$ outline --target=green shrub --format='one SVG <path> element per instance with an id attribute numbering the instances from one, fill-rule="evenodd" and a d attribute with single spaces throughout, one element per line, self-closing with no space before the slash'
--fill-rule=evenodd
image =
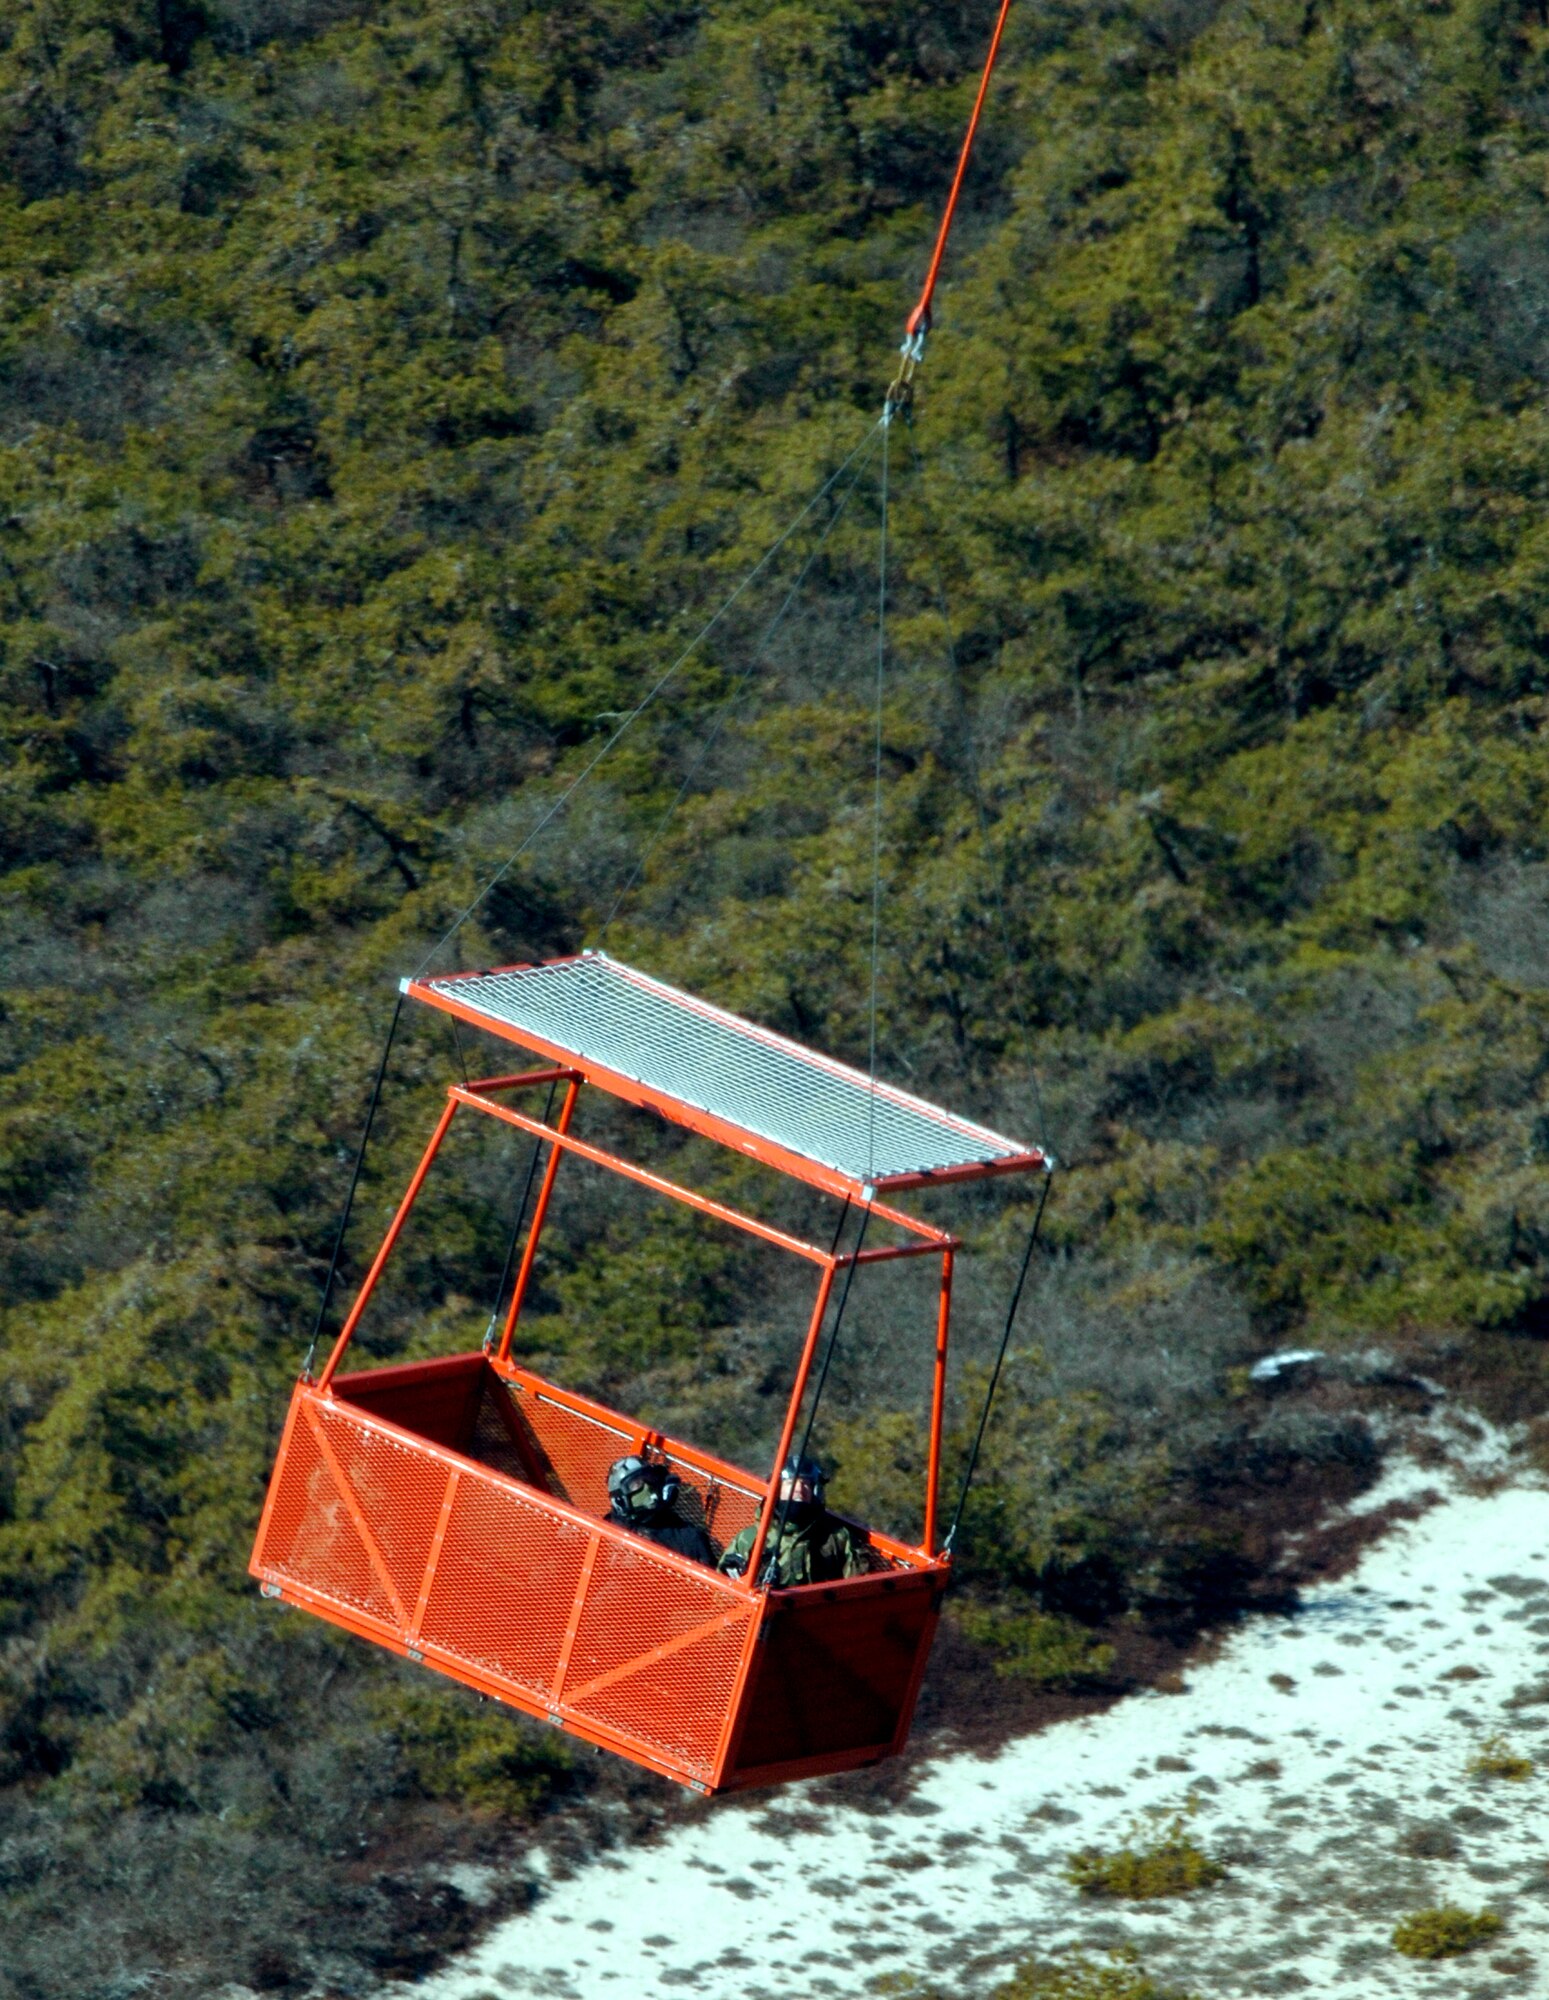
<path id="1" fill-rule="evenodd" d="M 572 1763 L 570 1746 L 562 1739 L 525 1723 L 497 1705 L 478 1705 L 475 1699 L 454 1688 L 429 1685 L 422 1689 L 393 1687 L 383 1691 L 375 1706 L 394 1737 L 407 1783 L 425 1797 L 451 1800 L 508 1817 L 522 1817 L 536 1810 L 564 1778 Z"/>
<path id="2" fill-rule="evenodd" d="M 1392 1944 L 1397 1951 L 1408 1957 L 1431 1960 L 1463 1954 L 1496 1935 L 1502 1930 L 1502 1918 L 1490 1911 L 1471 1912 L 1460 1907 L 1448 1905 L 1412 1913 L 1401 1920 L 1392 1934 Z"/>
<path id="3" fill-rule="evenodd" d="M 991 2000 L 1192 2000 L 1183 1989 L 1161 1985 L 1138 1964 L 1135 1953 L 1128 1948 L 1107 1953 L 1100 1962 L 1078 1952 L 1053 1961 L 1027 1960 L 1008 1981 L 994 1989 Z"/>
<path id="4" fill-rule="evenodd" d="M 1109 1852 L 1090 1846 L 1071 1856 L 1066 1866 L 1066 1877 L 1082 1894 L 1144 1900 L 1188 1893 L 1220 1881 L 1226 1873 L 1224 1866 L 1205 1851 L 1189 1834 L 1186 1815 L 1179 1813 L 1159 1831 L 1145 1838 L 1137 1834 L 1128 1844 Z"/>
<path id="5" fill-rule="evenodd" d="M 1513 1782 L 1523 1782 L 1533 1774 L 1535 1767 L 1532 1759 L 1514 1750 L 1500 1733 L 1493 1733 L 1486 1738 L 1467 1766 L 1470 1775 Z"/>
<path id="6" fill-rule="evenodd" d="M 966 1635 L 997 1653 L 996 1673 L 1043 1686 L 1065 1687 L 1103 1679 L 1112 1669 L 1115 1651 L 1075 1620 L 1055 1613 L 998 1604 L 961 1606 L 956 1612 L 957 1622 Z"/>

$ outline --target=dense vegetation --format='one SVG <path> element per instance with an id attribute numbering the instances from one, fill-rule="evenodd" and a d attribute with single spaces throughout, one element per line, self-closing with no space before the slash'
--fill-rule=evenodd
<path id="1" fill-rule="evenodd" d="M 0 842 L 5 870 L 0 1018 L 0 1873 L 7 1991 L 87 1996 L 319 1978 L 361 1992 L 447 1918 L 405 1887 L 426 1840 L 584 1785 L 554 1745 L 254 1599 L 242 1573 L 280 1410 L 305 1342 L 391 993 L 797 510 L 868 436 L 988 30 L 988 7 L 822 0 L 14 0 L 0 25 Z M 1348 1411 L 1244 1399 L 1241 1364 L 1276 1339 L 1426 1352 L 1537 1397 L 1549 1304 L 1546 608 L 1549 604 L 1549 18 L 1537 0 L 1026 0 L 1018 8 L 912 431 L 890 438 L 894 553 L 883 737 L 883 1070 L 1036 1138 L 1032 1048 L 1064 1177 L 1036 1277 L 1037 1346 L 1013 1376 L 972 1527 L 978 1630 L 1018 1671 L 1102 1672 L 1098 1620 L 1193 1605 L 1243 1568 L 1210 1493 L 1371 1449 Z M 474 964 L 593 942 L 848 1056 L 866 1059 L 879 448 L 876 439 L 448 949 Z M 575 1178 L 527 1344 L 571 1378 L 739 1453 L 763 1451 L 797 1302 L 732 1247 Z M 466 1344 L 482 1330 L 509 1226 L 515 1156 L 471 1147 L 450 1159 L 366 1340 L 375 1353 Z M 920 1442 L 883 1293 L 862 1301 L 826 1444 L 856 1505 L 899 1506 Z M 456 1056 L 433 1021 L 402 1041 L 346 1267 L 360 1264 Z M 966 1325 L 981 1358 L 1027 1221 L 1015 1192 L 953 1210 L 982 1252 Z M 766 1203 L 739 1170 L 631 1131 L 626 1143 Z"/>

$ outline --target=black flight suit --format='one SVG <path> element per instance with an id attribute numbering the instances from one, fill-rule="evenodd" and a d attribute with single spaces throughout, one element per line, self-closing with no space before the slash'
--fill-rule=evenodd
<path id="1" fill-rule="evenodd" d="M 616 1506 L 610 1506 L 609 1519 L 645 1539 L 691 1560 L 713 1567 L 715 1560 L 711 1543 L 702 1527 L 682 1520 L 669 1510 L 659 1510 L 644 1518 L 623 1512 Z"/>

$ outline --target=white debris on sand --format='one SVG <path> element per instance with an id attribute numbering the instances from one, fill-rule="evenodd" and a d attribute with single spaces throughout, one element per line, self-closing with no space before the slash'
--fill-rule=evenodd
<path id="1" fill-rule="evenodd" d="M 990 1758 L 950 1754 L 923 1765 L 912 1798 L 885 1813 L 812 1807 L 809 1787 L 725 1803 L 652 1844 L 600 1857 L 568 1880 L 547 1882 L 530 1909 L 413 1991 L 426 2000 L 681 1994 L 724 2000 L 868 1994 L 881 1973 L 913 1972 L 965 1997 L 984 1993 L 1020 1956 L 1133 1942 L 1149 1970 L 1210 2000 L 1265 2000 L 1279 1994 L 1524 2000 L 1549 1989 L 1549 1492 L 1522 1482 L 1479 1491 L 1477 1476 L 1430 1466 L 1422 1482 L 1443 1496 L 1419 1517 L 1393 1527 L 1345 1580 L 1308 1590 L 1295 1616 L 1254 1618 L 1188 1674 L 1183 1693 L 1140 1693 L 1104 1712 L 1015 1741 Z M 1192 1800 L 1191 1835 L 1230 1866 L 1219 1887 L 1155 1903 L 1093 1902 L 1066 1883 L 1063 1864 L 1076 1847 L 1119 1844 L 1141 1818 L 1169 1815 Z M 1393 1953 L 1390 1932 L 1406 1911 L 1451 1902 L 1497 1910 L 1506 1926 L 1494 1943 L 1466 1957 L 1424 1967 Z M 1465 1767 L 1486 1736 L 1498 1731 L 1543 1767 L 1522 1784 L 1469 1776 Z M 1386 1498 L 1414 1489 L 1396 1466 Z"/>

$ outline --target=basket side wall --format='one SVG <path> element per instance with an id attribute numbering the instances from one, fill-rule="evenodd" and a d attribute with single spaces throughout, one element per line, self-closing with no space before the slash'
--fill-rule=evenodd
<path id="1" fill-rule="evenodd" d="M 771 1594 L 723 1784 L 741 1787 L 876 1761 L 903 1746 L 937 1624 L 944 1573 L 933 1571 Z"/>
<path id="2" fill-rule="evenodd" d="M 443 1445 L 409 1434 L 414 1412 L 402 1384 L 394 1386 L 395 1422 L 384 1419 L 298 1384 L 250 1567 L 271 1595 L 280 1596 L 518 1708 L 702 1790 L 715 1789 L 759 1612 L 758 1602 L 714 1572 L 697 1570 Z M 454 1407 L 447 1378 L 433 1375 L 427 1383 L 427 1422 L 444 1431 Z M 469 1425 L 478 1405 L 459 1387 Z"/>

